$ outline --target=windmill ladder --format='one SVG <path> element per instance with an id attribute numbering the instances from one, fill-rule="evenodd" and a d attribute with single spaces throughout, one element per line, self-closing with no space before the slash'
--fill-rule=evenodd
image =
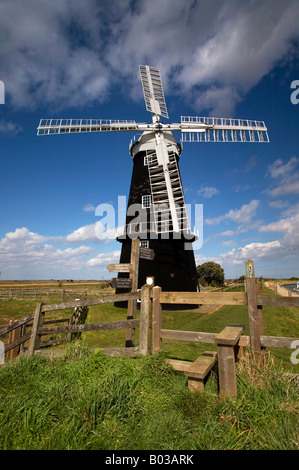
<path id="1" fill-rule="evenodd" d="M 148 162 L 149 178 L 151 191 L 152 205 L 156 230 L 157 233 L 174 232 L 171 214 L 169 197 L 165 175 L 163 166 L 158 164 L 156 153 L 155 151 L 147 151 Z M 168 152 L 169 156 L 169 162 L 167 166 L 173 199 L 177 207 L 176 211 L 177 215 L 178 224 L 181 232 L 190 233 L 190 231 L 185 202 L 176 156 L 174 152 Z"/>

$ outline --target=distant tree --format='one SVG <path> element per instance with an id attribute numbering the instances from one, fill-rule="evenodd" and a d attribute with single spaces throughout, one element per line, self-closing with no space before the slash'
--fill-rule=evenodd
<path id="1" fill-rule="evenodd" d="M 214 280 L 213 284 L 216 285 L 223 286 L 224 284 L 224 270 L 218 263 L 212 262 L 207 262 L 203 264 L 198 266 L 197 267 L 197 273 L 199 278 L 203 278 L 206 282 L 207 284 L 211 284 Z"/>

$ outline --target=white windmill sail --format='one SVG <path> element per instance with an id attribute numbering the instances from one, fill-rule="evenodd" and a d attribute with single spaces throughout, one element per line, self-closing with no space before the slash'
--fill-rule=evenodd
<path id="1" fill-rule="evenodd" d="M 168 114 L 162 84 L 162 82 L 159 69 L 145 65 L 140 65 L 139 68 L 140 74 L 143 90 L 146 107 L 146 109 L 156 116 L 162 116 L 168 119 Z"/>
<path id="2" fill-rule="evenodd" d="M 139 69 L 146 109 L 152 114 L 152 123 L 137 123 L 133 120 L 81 119 L 42 119 L 39 124 L 36 135 L 47 135 L 113 131 L 144 132 L 138 141 L 140 145 L 146 140 L 152 144 L 146 151 L 148 158 L 148 166 L 152 203 L 156 229 L 156 233 L 173 232 L 179 232 L 190 233 L 182 185 L 174 149 L 177 145 L 171 131 L 181 131 L 181 142 L 251 142 L 260 143 L 269 142 L 267 128 L 263 121 L 239 119 L 189 116 L 181 116 L 181 123 L 162 123 L 160 117 L 169 118 L 159 69 L 145 65 L 140 65 Z M 168 139 L 171 134 L 172 142 Z"/>

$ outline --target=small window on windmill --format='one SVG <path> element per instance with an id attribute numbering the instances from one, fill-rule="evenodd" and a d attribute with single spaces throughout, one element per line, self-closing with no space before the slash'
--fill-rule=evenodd
<path id="1" fill-rule="evenodd" d="M 142 197 L 142 208 L 150 208 L 151 204 L 151 196 L 149 195 L 145 195 L 143 196 Z"/>
<path id="2" fill-rule="evenodd" d="M 145 248 L 149 248 L 149 240 L 140 240 L 140 247 Z"/>
<path id="3" fill-rule="evenodd" d="M 147 155 L 149 156 L 145 156 L 144 159 L 144 166 L 147 166 L 153 163 L 154 161 L 154 157 L 151 155 Z"/>

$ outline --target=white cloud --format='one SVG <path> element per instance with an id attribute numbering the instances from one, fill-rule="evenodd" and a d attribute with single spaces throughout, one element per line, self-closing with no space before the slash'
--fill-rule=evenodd
<path id="1" fill-rule="evenodd" d="M 90 204 L 85 204 L 83 208 L 83 211 L 88 212 L 95 212 L 96 207 L 94 205 Z"/>
<path id="2" fill-rule="evenodd" d="M 289 217 L 293 215 L 297 215 L 299 212 L 299 202 L 293 205 L 292 205 L 282 212 L 282 216 L 285 217 Z"/>
<path id="3" fill-rule="evenodd" d="M 48 239 L 45 237 L 33 232 L 31 232 L 25 227 L 21 228 L 17 228 L 14 232 L 8 232 L 4 238 L 0 242 L 0 248 L 5 250 L 12 245 L 18 246 L 19 244 L 23 244 L 27 246 L 39 243 L 42 243 Z"/>
<path id="4" fill-rule="evenodd" d="M 225 220 L 229 220 L 236 223 L 241 223 L 242 227 L 246 224 L 250 224 L 253 217 L 255 216 L 259 202 L 258 200 L 252 200 L 250 203 L 242 205 L 240 209 L 231 209 L 224 215 L 209 219 L 205 219 L 205 223 L 208 225 L 216 225 Z"/>
<path id="5" fill-rule="evenodd" d="M 89 241 L 98 241 L 98 240 L 95 233 L 95 224 L 91 224 L 80 227 L 65 237 L 67 243 L 68 242 L 73 243 L 77 243 Z"/>
<path id="6" fill-rule="evenodd" d="M 278 159 L 273 162 L 273 164 L 269 165 L 269 166 L 268 170 L 272 178 L 279 178 L 290 175 L 291 174 L 299 161 L 294 155 L 285 165 L 282 159 Z"/>
<path id="7" fill-rule="evenodd" d="M 85 258 L 92 248 L 82 245 L 75 248 L 68 247 L 64 249 L 58 248 L 46 242 L 52 238 L 29 231 L 26 227 L 17 228 L 14 232 L 8 232 L 0 241 L 0 269 L 6 278 L 16 278 L 33 279 L 41 276 L 45 278 L 60 277 L 61 271 L 66 270 L 70 274 L 74 271 L 81 269 L 85 262 Z"/>
<path id="8" fill-rule="evenodd" d="M 24 131 L 23 130 L 23 128 L 17 123 L 16 123 L 9 121 L 4 121 L 3 119 L 1 120 L 0 121 L 0 133 L 8 134 L 9 135 L 14 136 L 20 132 Z"/>
<path id="9" fill-rule="evenodd" d="M 227 231 L 222 232 L 217 235 L 220 236 L 226 236 L 230 237 L 234 235 L 235 233 L 235 232 L 231 230 L 227 230 Z"/>
<path id="10" fill-rule="evenodd" d="M 284 209 L 282 208 L 288 207 L 289 203 L 281 200 L 277 200 L 275 201 L 271 201 L 268 203 L 270 207 L 280 209 Z"/>
<path id="11" fill-rule="evenodd" d="M 260 227 L 260 232 L 276 232 L 284 234 L 283 240 L 282 238 L 281 243 L 285 250 L 287 254 L 292 254 L 296 249 L 299 254 L 299 214 L 296 215 L 288 218 L 283 218 L 276 222 L 273 222 L 265 226 Z"/>
<path id="12" fill-rule="evenodd" d="M 222 246 L 235 246 L 236 244 L 237 243 L 233 240 L 228 240 L 226 241 L 222 241 Z"/>
<path id="13" fill-rule="evenodd" d="M 288 178 L 287 181 L 281 181 L 276 187 L 272 189 L 267 191 L 270 196 L 275 197 L 288 194 L 299 194 L 299 172 L 298 172 Z"/>
<path id="14" fill-rule="evenodd" d="M 205 186 L 207 187 L 203 187 L 197 191 L 197 193 L 198 195 L 203 197 L 204 198 L 210 198 L 215 195 L 219 193 L 219 191 L 217 188 L 213 187 Z"/>
<path id="15" fill-rule="evenodd" d="M 287 194 L 299 194 L 299 171 L 295 171 L 299 161 L 294 155 L 286 164 L 282 159 L 275 160 L 268 168 L 268 172 L 272 178 L 278 181 L 275 186 L 266 190 L 266 191 L 270 196 L 275 197 L 281 196 Z"/>
<path id="16" fill-rule="evenodd" d="M 232 114 L 236 103 L 286 56 L 291 48 L 291 41 L 298 36 L 299 3 L 294 0 L 263 0 L 253 0 L 250 4 L 236 0 L 185 1 L 177 0 L 140 0 L 134 3 L 130 0 L 96 1 L 64 0 L 49 2 L 38 2 L 34 0 L 10 0 L 1 4 L 0 30 L 1 34 L 0 75 L 6 86 L 6 95 L 15 107 L 33 107 L 41 103 L 55 105 L 59 107 L 86 105 L 107 98 L 111 85 L 118 81 L 134 98 L 142 99 L 141 87 L 136 88 L 138 78 L 137 69 L 138 64 L 147 63 L 160 67 L 166 92 L 171 89 L 192 103 L 196 110 L 208 109 L 211 113 Z M 198 94 L 198 86 L 204 87 Z"/>
<path id="17" fill-rule="evenodd" d="M 259 231 L 262 232 L 280 232 L 285 233 L 289 231 L 292 226 L 292 221 L 293 223 L 294 218 L 285 218 L 287 219 L 282 219 L 276 222 L 273 222 L 265 226 L 260 227 Z"/>
<path id="18" fill-rule="evenodd" d="M 113 228 L 108 228 L 99 221 L 98 222 L 80 227 L 65 237 L 66 242 L 73 243 L 89 242 L 106 244 L 111 242 L 115 240 L 116 236 L 116 230 Z"/>
<path id="19" fill-rule="evenodd" d="M 120 251 L 119 250 L 108 253 L 99 253 L 96 257 L 91 259 L 87 261 L 87 265 L 90 266 L 100 266 L 98 265 L 105 267 L 109 264 L 112 263 L 119 262 L 120 255 Z"/>
<path id="20" fill-rule="evenodd" d="M 248 244 L 242 247 L 234 248 L 228 252 L 222 253 L 216 256 L 208 258 L 197 254 L 195 255 L 196 263 L 201 264 L 207 261 L 213 261 L 218 263 L 230 270 L 233 265 L 241 265 L 247 259 L 269 261 L 277 259 L 284 259 L 288 258 L 299 262 L 299 213 L 295 216 L 282 219 L 264 226 L 260 227 L 260 232 L 279 233 L 283 233 L 282 239 L 265 242 L 256 242 Z M 221 244 L 224 246 L 229 246 L 233 241 L 229 240 Z"/>
<path id="21" fill-rule="evenodd" d="M 277 258 L 283 255 L 280 241 L 276 240 L 276 241 L 267 242 L 263 243 L 251 243 L 243 247 L 235 248 L 228 252 L 220 254 L 214 257 L 207 258 L 200 255 L 195 255 L 195 259 L 197 264 L 201 264 L 207 261 L 213 261 L 225 266 L 238 265 L 244 263 L 246 259 L 251 259 L 256 260 L 261 259 L 265 260 L 270 259 Z"/>

